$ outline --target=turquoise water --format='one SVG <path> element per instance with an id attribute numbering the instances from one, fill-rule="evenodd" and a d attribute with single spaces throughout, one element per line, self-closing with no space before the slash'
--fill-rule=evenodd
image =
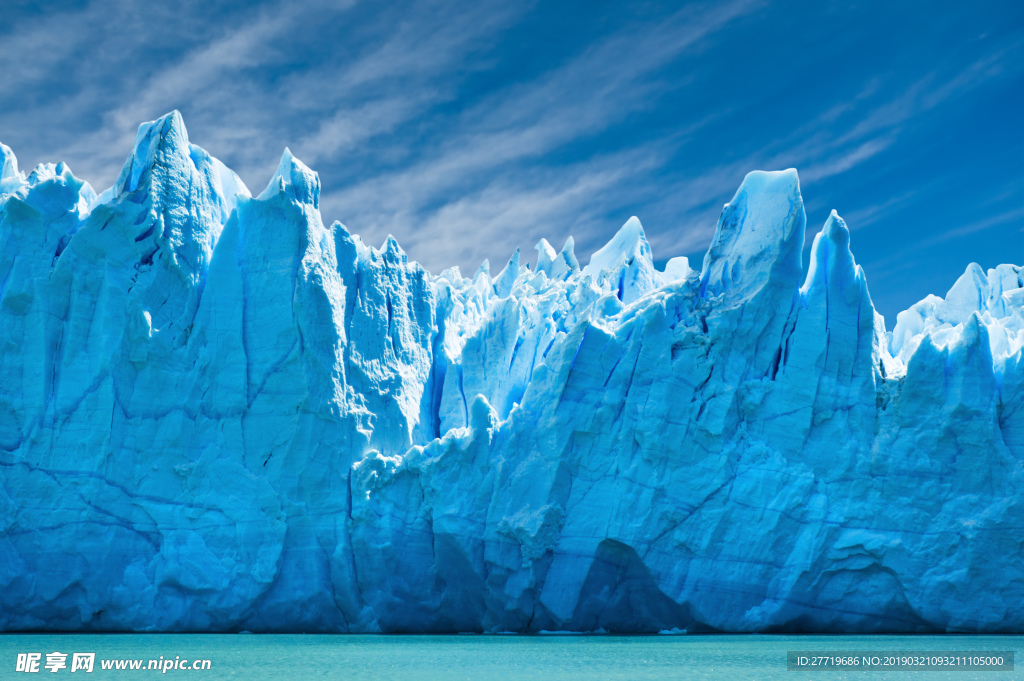
<path id="1" fill-rule="evenodd" d="M 0 634 L 0 678 L 53 678 L 71 673 L 70 653 L 65 668 L 51 674 L 45 667 L 47 653 L 95 652 L 94 673 L 82 676 L 79 669 L 72 678 L 185 678 L 209 681 L 220 679 L 414 679 L 418 680 L 565 679 L 671 679 L 679 681 L 702 679 L 754 680 L 783 679 L 794 681 L 861 679 L 950 679 L 954 681 L 1024 679 L 1024 637 L 990 636 L 595 636 L 430 636 L 135 634 L 87 635 Z M 1012 672 L 952 671 L 787 671 L 786 654 L 788 650 L 1015 651 L 1018 669 Z M 210 659 L 209 670 L 102 670 L 100 660 L 110 659 L 160 659 Z M 41 652 L 40 676 L 15 673 L 18 653 Z"/>

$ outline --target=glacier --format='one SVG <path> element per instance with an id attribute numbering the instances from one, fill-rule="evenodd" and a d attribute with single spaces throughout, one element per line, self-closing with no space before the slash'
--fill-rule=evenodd
<path id="1" fill-rule="evenodd" d="M 410 260 L 392 237 L 378 249 L 320 216 L 320 178 L 286 150 L 268 187 L 255 198 L 231 170 L 190 141 L 176 111 L 143 126 L 114 186 L 98 195 L 63 164 L 42 164 L 26 175 L 5 145 L 0 183 L 0 630 L 6 631 L 647 632 L 1024 632 L 1024 267 L 970 265 L 944 298 L 930 296 L 899 315 L 891 333 L 875 311 L 844 220 L 833 211 L 802 263 L 806 219 L 796 171 L 751 172 L 724 209 L 703 264 L 675 257 L 660 271 L 636 217 L 582 266 L 570 237 L 559 251 L 542 239 L 533 269 L 516 253 L 497 276 L 486 263 L 470 278 L 454 267 L 435 276 Z"/>

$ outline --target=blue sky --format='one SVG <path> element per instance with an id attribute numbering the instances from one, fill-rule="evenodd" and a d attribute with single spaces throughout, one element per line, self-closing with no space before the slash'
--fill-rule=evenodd
<path id="1" fill-rule="evenodd" d="M 340 220 L 376 246 L 393 233 L 411 257 L 435 272 L 456 263 L 468 275 L 487 257 L 497 272 L 517 245 L 531 259 L 540 236 L 559 247 L 570 233 L 583 263 L 633 214 L 641 218 L 657 260 L 687 254 L 698 267 L 721 209 L 749 170 L 797 167 L 808 212 L 809 241 L 834 207 L 849 223 L 855 257 L 865 269 L 873 299 L 892 329 L 896 313 L 929 293 L 943 294 L 972 260 L 987 268 L 1006 261 L 1024 265 L 1024 2 L 764 2 L 741 0 L 705 3 L 617 2 L 331 2 L 226 4 L 178 2 L 147 8 L 133 2 L 6 2 L 0 26 L 0 140 L 13 148 L 23 168 L 62 159 L 100 191 L 112 182 L 130 149 L 138 124 L 178 108 L 194 141 L 237 171 L 255 194 L 265 187 L 285 146 L 321 174 L 323 219 Z"/>

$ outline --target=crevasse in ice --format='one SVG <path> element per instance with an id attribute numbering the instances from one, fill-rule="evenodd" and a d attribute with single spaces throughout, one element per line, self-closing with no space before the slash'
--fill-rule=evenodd
<path id="1" fill-rule="evenodd" d="M 570 238 L 560 251 L 542 239 L 533 270 L 515 257 L 493 278 L 486 264 L 470 279 L 454 268 L 434 276 L 407 258 L 393 238 L 377 249 L 319 215 L 319 177 L 286 151 L 268 187 L 255 199 L 233 172 L 190 142 L 178 113 L 144 125 L 115 185 L 99 196 L 63 164 L 39 166 L 26 177 L 6 146 L 0 180 L 0 629 L 256 631 L 1021 631 L 1024 599 L 1024 270 L 970 266 L 943 299 L 932 295 L 901 314 L 891 334 L 875 312 L 845 224 L 834 212 L 814 240 L 807 268 L 802 262 L 805 217 L 796 171 L 752 172 L 726 207 L 699 271 L 679 257 L 658 272 L 640 222 L 634 218 L 582 268 Z"/>

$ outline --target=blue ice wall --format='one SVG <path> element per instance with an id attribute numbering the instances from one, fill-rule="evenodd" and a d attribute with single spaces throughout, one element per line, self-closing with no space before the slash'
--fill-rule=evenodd
<path id="1" fill-rule="evenodd" d="M 825 631 L 1024 631 L 1024 335 L 1024 270 L 970 266 L 944 299 L 932 296 L 900 315 L 892 333 L 875 312 L 845 224 L 834 212 L 812 243 L 810 264 L 802 264 L 805 217 L 796 171 L 752 172 L 726 207 L 700 271 L 680 257 L 658 272 L 640 222 L 634 218 L 582 268 L 571 238 L 559 252 L 541 240 L 536 270 L 520 264 L 518 252 L 502 272 L 465 278 L 454 268 L 435 277 L 410 261 L 392 238 L 377 250 L 319 215 L 319 177 L 286 151 L 268 187 L 255 199 L 233 172 L 190 142 L 177 112 L 143 125 L 115 186 L 98 196 L 62 164 L 41 166 L 26 177 L 6 146 L 0 183 L 0 629 L 211 631 Z"/>

